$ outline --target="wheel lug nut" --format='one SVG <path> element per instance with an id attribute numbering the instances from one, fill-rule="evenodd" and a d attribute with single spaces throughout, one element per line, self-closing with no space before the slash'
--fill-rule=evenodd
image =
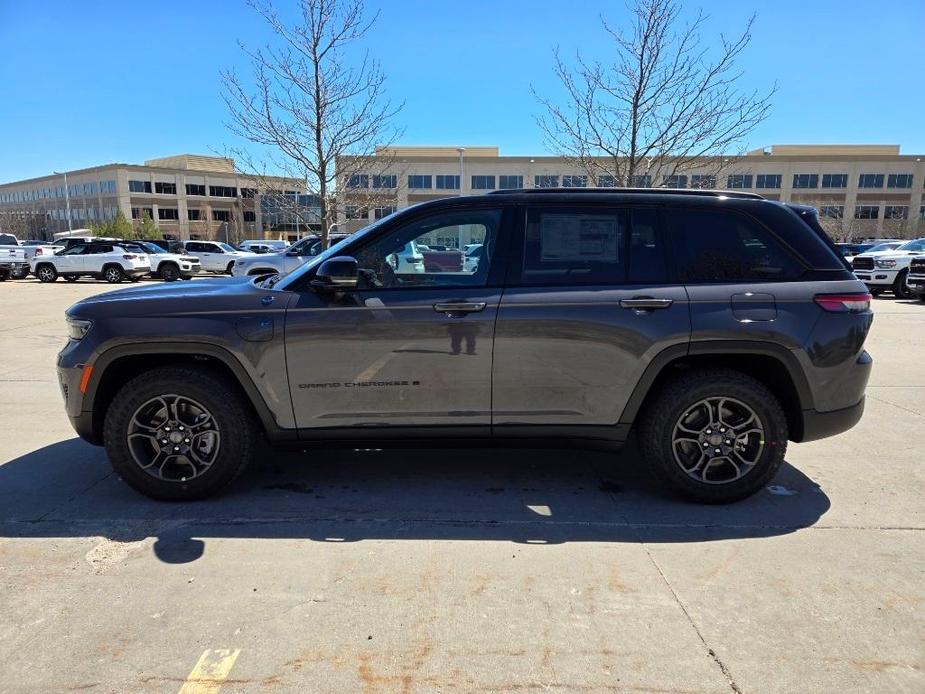
<path id="1" fill-rule="evenodd" d="M 166 439 L 162 439 L 162 443 L 165 444 L 169 443 L 168 442 L 168 440 Z"/>
<path id="2" fill-rule="evenodd" d="M 721 452 L 722 451 L 718 448 L 716 448 L 715 451 L 716 454 L 720 454 Z"/>
<path id="3" fill-rule="evenodd" d="M 179 451 L 180 449 L 180 447 L 178 446 L 174 446 L 174 451 Z"/>
<path id="4" fill-rule="evenodd" d="M 183 426 L 179 426 L 179 430 L 182 431 L 184 430 L 184 427 Z"/>
<path id="5" fill-rule="evenodd" d="M 709 435 L 713 432 L 709 429 L 708 429 L 704 432 L 708 435 Z"/>
<path id="6" fill-rule="evenodd" d="M 706 448 L 708 448 L 710 444 L 708 444 L 710 443 L 705 441 L 704 443 L 703 441 L 703 446 Z"/>
<path id="7" fill-rule="evenodd" d="M 185 438 L 184 441 L 184 443 L 189 443 L 190 441 L 190 439 L 189 438 Z"/>

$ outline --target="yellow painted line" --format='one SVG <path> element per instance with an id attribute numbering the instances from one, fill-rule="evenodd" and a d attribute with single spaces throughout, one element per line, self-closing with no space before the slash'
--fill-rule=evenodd
<path id="1" fill-rule="evenodd" d="M 205 650 L 192 670 L 187 677 L 178 694 L 215 694 L 220 691 L 221 686 L 227 678 L 240 653 L 240 649 L 215 649 L 213 650 Z"/>

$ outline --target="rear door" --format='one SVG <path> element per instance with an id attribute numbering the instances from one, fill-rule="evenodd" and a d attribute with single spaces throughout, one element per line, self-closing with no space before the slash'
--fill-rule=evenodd
<path id="1" fill-rule="evenodd" d="M 526 208 L 525 227 L 519 237 L 519 248 L 512 251 L 508 281 L 500 307 L 496 329 L 493 375 L 493 424 L 496 435 L 555 436 L 572 433 L 584 436 L 618 437 L 615 427 L 639 379 L 656 354 L 672 345 L 686 345 L 690 336 L 690 317 L 685 287 L 671 280 L 656 208 L 618 207 L 591 203 L 571 206 L 535 205 Z"/>

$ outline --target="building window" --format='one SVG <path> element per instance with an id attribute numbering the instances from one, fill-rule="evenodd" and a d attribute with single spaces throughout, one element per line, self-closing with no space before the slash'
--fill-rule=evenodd
<path id="1" fill-rule="evenodd" d="M 712 175 L 692 175 L 691 180 L 691 187 L 699 189 L 716 189 L 716 177 Z"/>
<path id="2" fill-rule="evenodd" d="M 158 218 L 161 220 L 179 220 L 178 212 L 177 208 L 158 208 Z"/>
<path id="3" fill-rule="evenodd" d="M 847 188 L 848 180 L 848 174 L 823 174 L 822 179 L 822 188 Z"/>
<path id="4" fill-rule="evenodd" d="M 743 189 L 752 188 L 752 182 L 753 178 L 752 175 L 735 174 L 727 176 L 727 188 L 732 189 Z"/>
<path id="5" fill-rule="evenodd" d="M 101 194 L 116 194 L 116 181 L 112 180 L 108 180 L 106 181 L 100 181 L 100 190 Z M 59 188 L 55 188 L 53 192 L 55 193 L 55 197 L 59 197 L 58 192 Z"/>
<path id="6" fill-rule="evenodd" d="M 458 190 L 460 187 L 460 179 L 459 175 L 436 175 L 436 188 L 446 190 Z"/>
<path id="7" fill-rule="evenodd" d="M 201 217 L 201 211 L 198 209 L 188 209 L 188 221 L 200 221 Z"/>
<path id="8" fill-rule="evenodd" d="M 870 219 L 868 220 L 878 219 L 879 215 L 879 205 L 858 205 L 855 207 L 854 218 L 857 219 Z"/>
<path id="9" fill-rule="evenodd" d="M 257 193 L 257 189 L 253 188 L 241 188 L 240 191 L 242 198 L 250 199 L 256 197 Z"/>
<path id="10" fill-rule="evenodd" d="M 231 215 L 229 210 L 212 210 L 212 217 L 213 221 L 226 222 L 230 221 Z"/>
<path id="11" fill-rule="evenodd" d="M 150 181 L 129 180 L 129 191 L 135 193 L 151 193 L 152 191 Z M 73 188 L 70 185 L 69 188 Z"/>
<path id="12" fill-rule="evenodd" d="M 631 182 L 631 186 L 637 188 L 647 188 L 651 187 L 651 175 L 633 175 Z"/>
<path id="13" fill-rule="evenodd" d="M 131 212 L 132 219 L 142 219 L 146 216 L 149 218 L 153 218 L 153 208 L 132 207 Z"/>
<path id="14" fill-rule="evenodd" d="M 908 214 L 909 210 L 908 206 L 902 205 L 886 205 L 884 209 L 884 219 L 901 219 L 903 220 L 908 219 Z"/>
<path id="15" fill-rule="evenodd" d="M 540 175 L 534 177 L 534 187 L 539 188 L 555 188 L 559 186 L 559 177 L 556 175 Z"/>
<path id="16" fill-rule="evenodd" d="M 408 188 L 413 189 L 432 189 L 432 175 L 408 175 Z"/>
<path id="17" fill-rule="evenodd" d="M 209 186 L 209 195 L 213 197 L 237 197 L 237 190 L 235 187 L 223 186 Z"/>
<path id="18" fill-rule="evenodd" d="M 368 210 L 366 207 L 354 205 L 346 205 L 345 212 L 347 220 L 368 219 Z"/>
<path id="19" fill-rule="evenodd" d="M 189 196 L 206 196 L 206 186 L 198 184 L 186 184 L 186 194 Z"/>
<path id="20" fill-rule="evenodd" d="M 913 178 L 913 174 L 889 174 L 887 178 L 887 188 L 912 188 Z"/>
<path id="21" fill-rule="evenodd" d="M 251 210 L 244 210 L 243 213 L 243 222 L 256 222 L 256 213 Z"/>
<path id="22" fill-rule="evenodd" d="M 518 189 L 523 188 L 523 176 L 513 175 L 499 175 L 499 189 Z"/>
<path id="23" fill-rule="evenodd" d="M 396 208 L 393 206 L 385 206 L 381 207 L 376 207 L 374 210 L 374 214 L 376 221 L 384 218 L 395 212 Z"/>
<path id="24" fill-rule="evenodd" d="M 597 187 L 601 187 L 608 188 L 616 187 L 616 183 L 614 175 L 604 174 L 606 175 L 599 175 L 597 178 Z"/>
<path id="25" fill-rule="evenodd" d="M 397 176 L 389 174 L 390 175 L 374 175 L 372 178 L 372 187 L 376 189 L 393 189 L 397 188 Z"/>
<path id="26" fill-rule="evenodd" d="M 682 189 L 687 187 L 688 179 L 686 175 L 672 175 L 670 176 L 665 176 L 663 180 L 663 186 L 669 188 Z"/>
<path id="27" fill-rule="evenodd" d="M 567 188 L 583 188 L 587 187 L 587 183 L 588 177 L 585 175 L 564 175 L 562 178 L 562 187 Z"/>
<path id="28" fill-rule="evenodd" d="M 159 194 L 176 195 L 176 183 L 162 182 L 159 181 L 154 184 L 155 193 Z"/>
<path id="29" fill-rule="evenodd" d="M 818 174 L 794 174 L 792 187 L 795 189 L 803 189 L 818 188 L 818 182 L 819 178 Z"/>
<path id="30" fill-rule="evenodd" d="M 760 174 L 756 176 L 756 188 L 761 189 L 780 189 L 782 182 L 782 175 L 778 174 Z"/>
<path id="31" fill-rule="evenodd" d="M 842 219 L 844 216 L 844 206 L 840 205 L 828 205 L 819 207 L 819 216 L 834 219 Z"/>
<path id="32" fill-rule="evenodd" d="M 369 184 L 369 176 L 366 174 L 354 174 L 348 178 L 346 186 L 349 189 L 353 189 L 368 188 Z"/>
<path id="33" fill-rule="evenodd" d="M 495 189 L 495 176 L 491 175 L 473 175 L 471 178 L 471 188 L 474 190 L 490 190 Z"/>
<path id="34" fill-rule="evenodd" d="M 883 188 L 884 180 L 884 174 L 876 174 L 863 173 L 859 175 L 858 188 Z"/>

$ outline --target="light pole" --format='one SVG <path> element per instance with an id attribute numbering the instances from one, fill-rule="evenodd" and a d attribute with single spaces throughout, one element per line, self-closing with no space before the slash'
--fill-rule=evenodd
<path id="1" fill-rule="evenodd" d="M 69 201 L 69 193 L 67 181 L 67 176 L 66 172 L 56 172 L 55 170 L 54 175 L 63 175 L 64 179 L 64 185 L 66 205 L 66 215 L 67 219 L 68 231 L 72 231 L 71 222 L 71 213 Z"/>
<path id="2" fill-rule="evenodd" d="M 456 150 L 459 154 L 459 175 L 460 179 L 459 194 L 461 197 L 463 194 L 464 170 L 464 162 L 463 158 L 465 150 L 465 147 L 457 147 Z"/>

